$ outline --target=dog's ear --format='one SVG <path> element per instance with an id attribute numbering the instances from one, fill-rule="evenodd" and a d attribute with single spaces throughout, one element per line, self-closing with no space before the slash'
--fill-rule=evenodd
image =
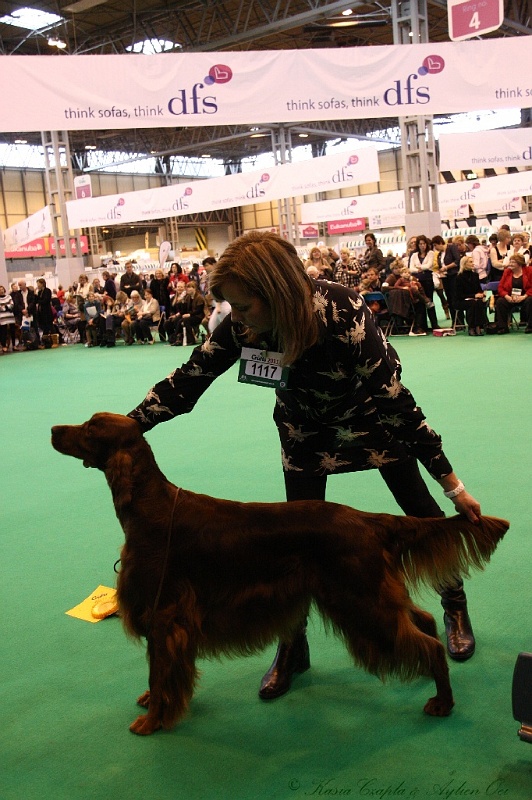
<path id="1" fill-rule="evenodd" d="M 130 455 L 127 451 L 121 450 L 114 454 L 108 459 L 105 470 L 108 482 L 112 493 L 115 506 L 117 512 L 123 510 L 124 507 L 131 502 L 132 496 L 132 473 L 133 461 Z"/>

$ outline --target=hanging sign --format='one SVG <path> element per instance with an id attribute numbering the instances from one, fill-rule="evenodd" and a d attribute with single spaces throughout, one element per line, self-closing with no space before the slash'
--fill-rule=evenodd
<path id="1" fill-rule="evenodd" d="M 449 38 L 454 41 L 466 40 L 498 29 L 502 24 L 504 17 L 504 0 L 456 0 L 448 0 L 448 16 Z"/>

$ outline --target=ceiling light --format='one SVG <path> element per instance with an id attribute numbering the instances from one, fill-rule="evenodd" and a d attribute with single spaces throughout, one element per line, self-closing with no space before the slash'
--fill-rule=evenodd
<path id="1" fill-rule="evenodd" d="M 308 138 L 309 136 L 309 134 L 307 133 L 300 133 L 298 134 L 299 138 Z"/>
<path id="2" fill-rule="evenodd" d="M 266 133 L 252 133 L 250 136 L 250 138 L 262 138 L 268 136 L 268 134 Z"/>
<path id="3" fill-rule="evenodd" d="M 97 146 L 95 145 L 85 145 L 85 150 L 96 150 L 97 148 Z"/>
<path id="4" fill-rule="evenodd" d="M 23 144 L 27 144 L 27 140 L 23 139 L 15 139 L 14 142 L 16 144 L 22 145 Z"/>
<path id="5" fill-rule="evenodd" d="M 52 38 L 49 38 L 47 42 L 50 47 L 55 47 L 59 49 L 64 49 L 68 46 L 67 45 L 63 40 L 51 37 Z"/>
<path id="6" fill-rule="evenodd" d="M 64 6 L 62 10 L 71 13 L 77 13 L 85 11 L 103 3 L 107 2 L 107 0 L 76 0 L 78 1 L 66 6 Z"/>
<path id="7" fill-rule="evenodd" d="M 342 16 L 349 16 L 353 14 L 353 10 L 351 9 L 347 9 L 342 12 Z"/>
<path id="8" fill-rule="evenodd" d="M 211 155 L 209 154 L 203 154 L 199 157 L 204 158 L 211 158 Z"/>

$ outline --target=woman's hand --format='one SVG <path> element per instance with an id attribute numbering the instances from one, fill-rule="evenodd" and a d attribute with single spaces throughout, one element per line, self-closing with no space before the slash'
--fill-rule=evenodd
<path id="1" fill-rule="evenodd" d="M 475 523 L 479 521 L 481 514 L 481 510 L 479 502 L 474 499 L 468 492 L 464 490 L 457 495 L 453 500 L 454 505 L 457 512 L 466 516 L 470 521 Z"/>

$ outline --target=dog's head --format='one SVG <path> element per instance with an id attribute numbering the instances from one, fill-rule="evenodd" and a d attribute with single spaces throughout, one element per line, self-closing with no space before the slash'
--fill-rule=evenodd
<path id="1" fill-rule="evenodd" d="M 136 421 L 126 416 L 104 412 L 93 414 L 90 420 L 80 425 L 60 425 L 52 427 L 52 445 L 59 452 L 82 460 L 85 467 L 95 467 L 105 472 L 117 507 L 121 507 L 131 500 L 132 449 L 143 440 L 141 429 Z"/>

